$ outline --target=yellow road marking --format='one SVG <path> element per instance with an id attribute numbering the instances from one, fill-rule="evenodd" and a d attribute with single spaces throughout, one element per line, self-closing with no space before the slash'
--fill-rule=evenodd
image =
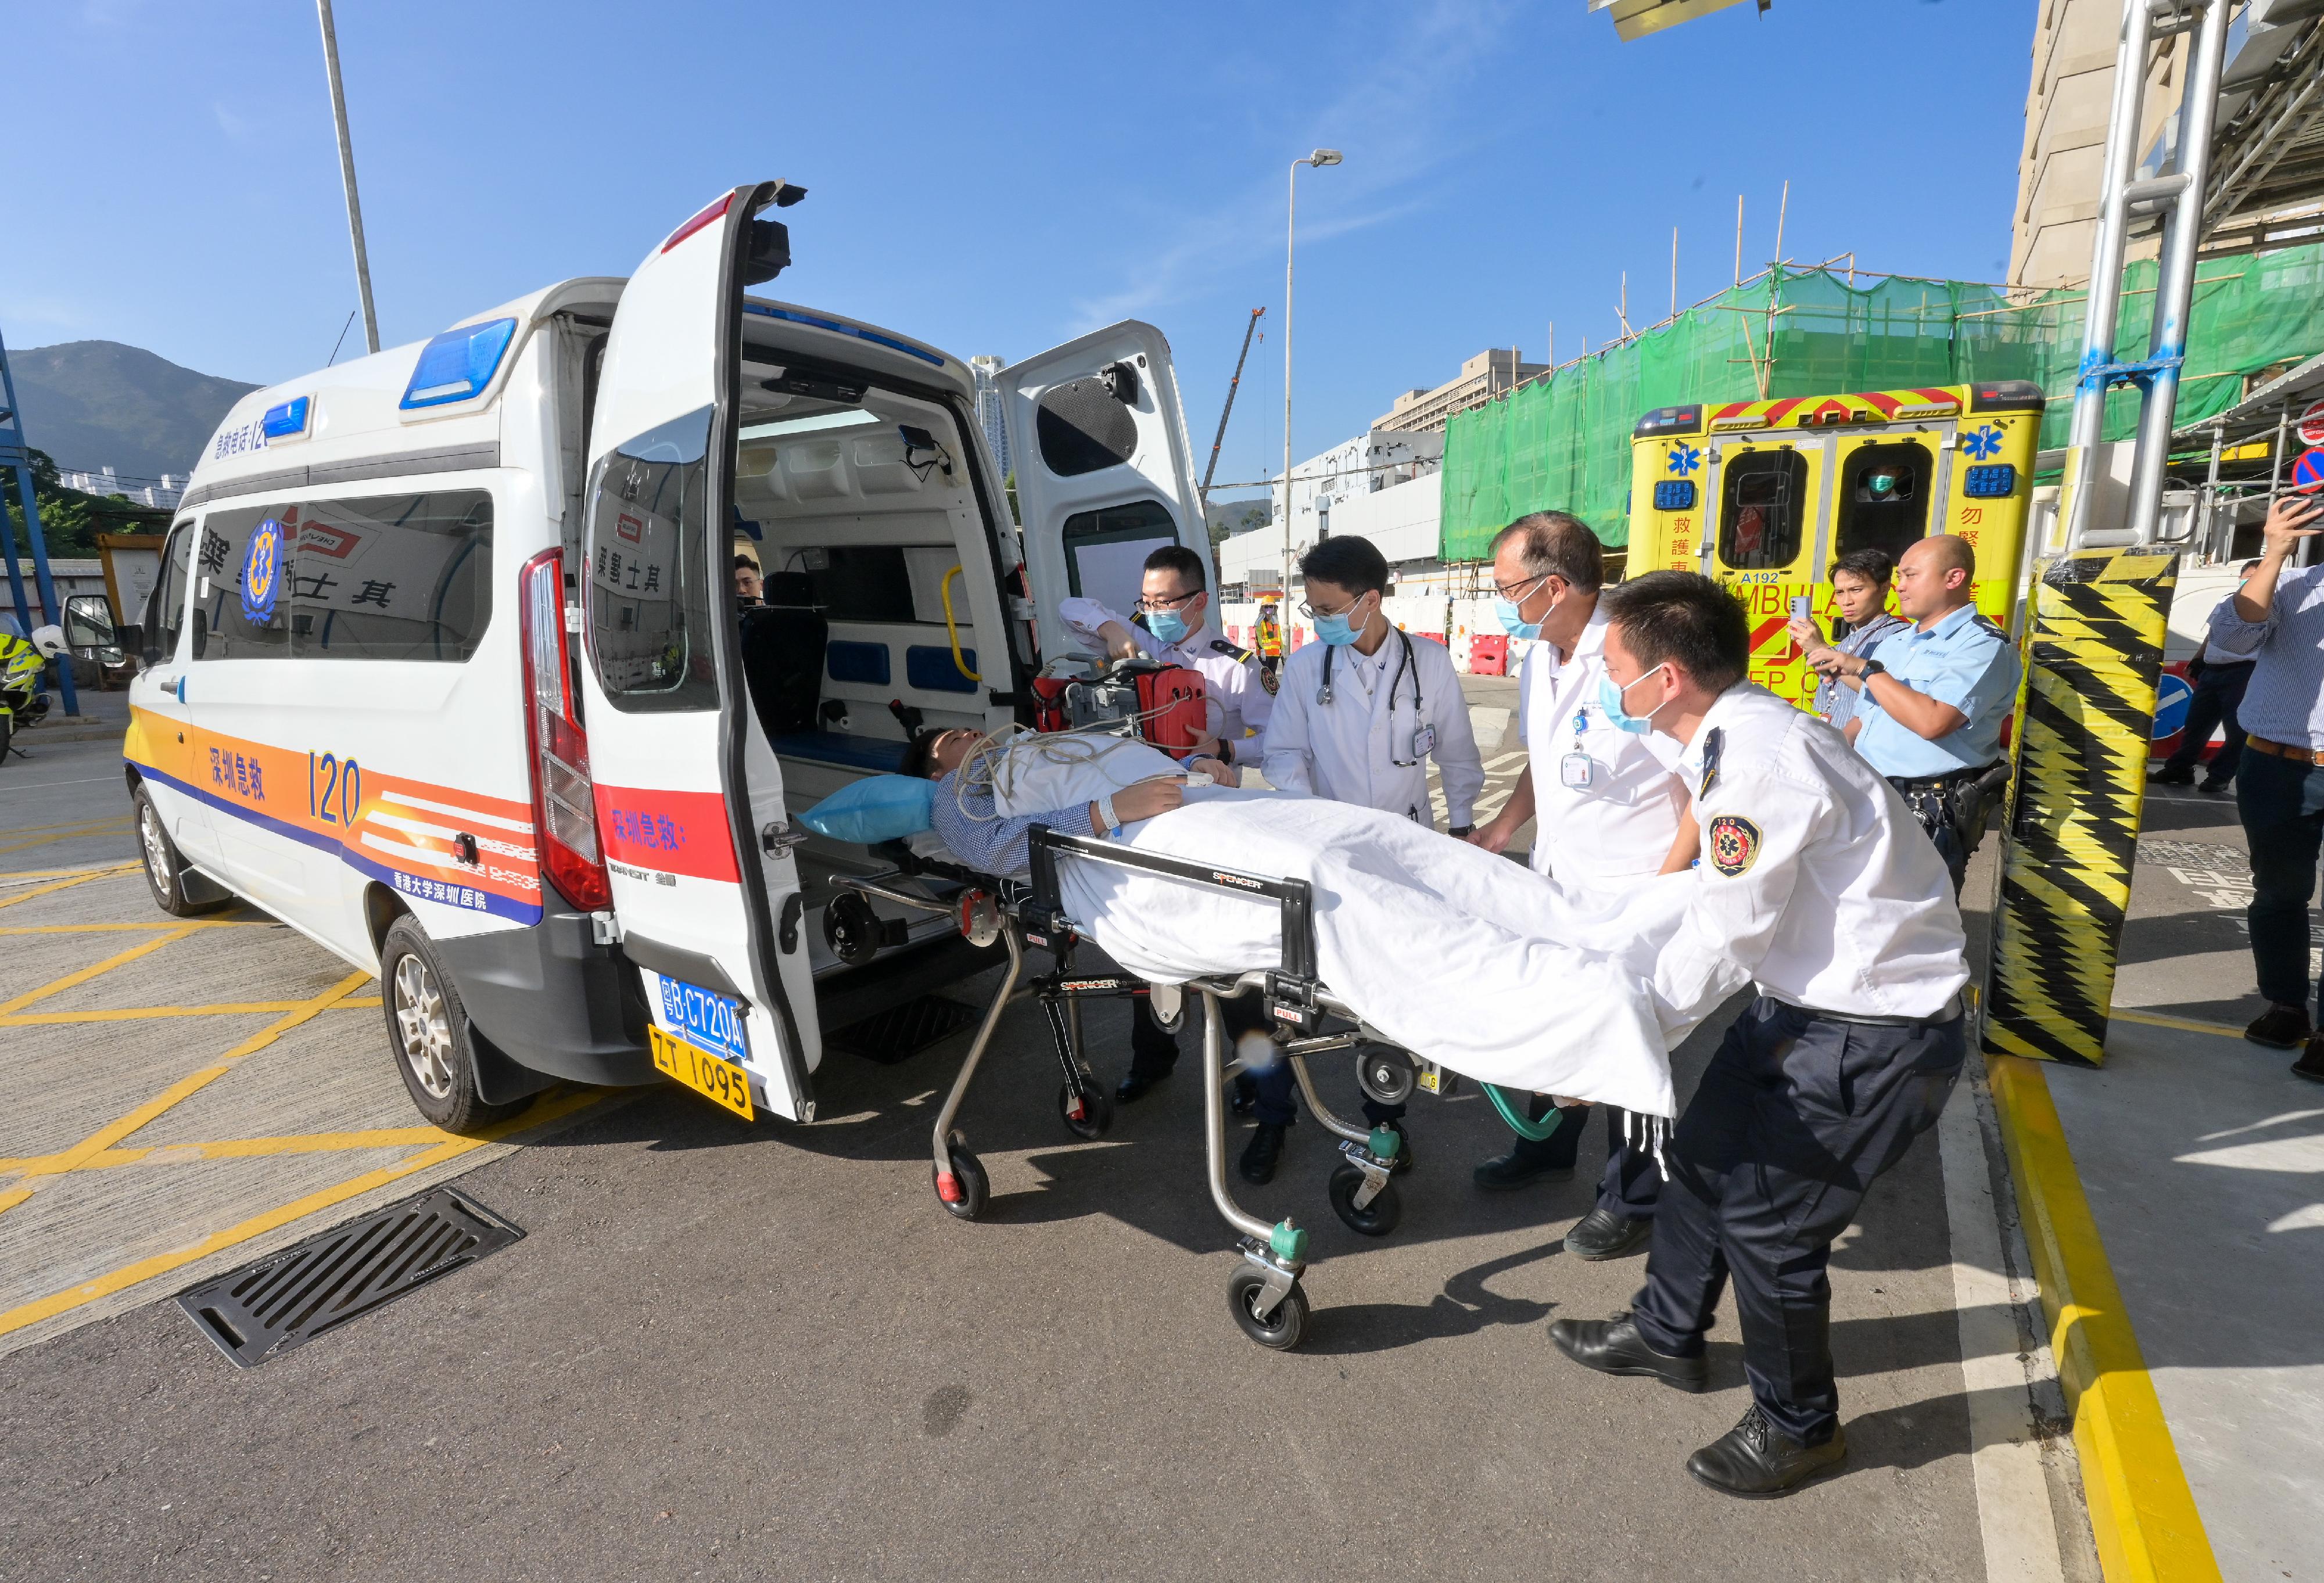
<path id="1" fill-rule="evenodd" d="M 156 1155 L 171 1155 L 171 1163 L 184 1159 L 243 1158 L 439 1144 L 456 1136 L 429 1125 L 134 1147 L 113 1147 L 83 1160 L 76 1170 L 106 1169 L 139 1163 Z M 42 1155 L 0 1160 L 0 1174 L 48 1166 L 62 1155 Z"/>
<path id="2" fill-rule="evenodd" d="M 299 1001 L 264 1001 L 243 1003 L 222 1003 L 192 1007 L 159 1007 L 116 1008 L 68 1012 L 32 1012 L 0 1016 L 0 1027 L 72 1025 L 219 1015 L 279 1013 L 295 1010 L 305 1003 Z"/>
<path id="3" fill-rule="evenodd" d="M 56 841 L 79 835 L 90 835 L 131 828 L 131 822 L 125 818 L 73 826 L 54 827 L 50 833 L 37 835 L 23 834 L 23 838 L 0 841 L 0 852 L 16 851 L 25 848 L 45 845 Z"/>
<path id="4" fill-rule="evenodd" d="M 108 871 L 120 867 L 135 867 L 134 863 L 110 865 L 102 870 L 93 870 L 86 865 L 69 868 L 27 870 L 0 870 L 0 884 L 37 879 L 69 877 L 86 877 L 95 872 Z"/>
<path id="5" fill-rule="evenodd" d="M 160 930 L 174 928 L 188 930 L 252 927 L 284 927 L 272 919 L 201 919 L 143 923 L 108 923 L 29 925 L 0 927 L 0 936 L 108 933 Z"/>
<path id="6" fill-rule="evenodd" d="M 420 1154 L 341 1183 L 217 1232 L 185 1248 L 136 1261 L 75 1286 L 0 1313 L 0 1336 L 17 1330 L 239 1243 L 520 1131 L 556 1120 L 598 1100 L 604 1091 L 580 1090 L 549 1094 L 524 1113 L 496 1125 L 475 1137 L 453 1137 Z M 15 1200 L 0 1194 L 0 1210 Z"/>
<path id="7" fill-rule="evenodd" d="M 2109 1010 L 2109 1020 L 2117 1020 L 2176 1030 L 2201 1033 L 2241 1039 L 2243 1031 L 2230 1026 L 2199 1020 L 2133 1011 L 2116 1008 Z"/>
<path id="8" fill-rule="evenodd" d="M 2087 1200 L 2039 1061 L 1997 1054 L 1988 1058 L 1988 1072 L 2015 1176 L 2060 1377 L 2068 1395 L 2097 1548 L 2107 1583 L 2203 1583 L 2221 1576 Z"/>
<path id="9" fill-rule="evenodd" d="M 132 815 L 123 815 L 114 818 L 94 822 L 82 822 L 50 826 L 19 827 L 12 832 L 13 836 L 27 836 L 42 833 L 52 833 L 107 826 L 132 822 Z"/>
<path id="10" fill-rule="evenodd" d="M 179 1081 L 129 1113 L 105 1126 L 69 1149 L 53 1157 L 51 1165 L 25 1172 L 25 1180 L 70 1172 L 89 1158 L 107 1149 L 233 1068 L 243 1059 L 271 1045 L 281 1035 L 331 1007 L 361 984 L 369 981 L 370 974 L 359 971 L 348 975 L 339 984 L 308 1001 L 226 1053 L 217 1062 Z M 29 1188 L 0 1198 L 0 1214 L 29 1195 Z"/>
<path id="11" fill-rule="evenodd" d="M 122 965 L 149 954 L 190 934 L 191 930 L 180 927 L 143 942 L 89 967 L 82 969 L 0 1004 L 0 1018 L 8 1018 L 24 1007 L 85 982 Z"/>
<path id="12" fill-rule="evenodd" d="M 137 869 L 140 865 L 134 861 L 84 872 L 31 888 L 0 899 L 0 907 L 5 907 L 93 880 Z"/>

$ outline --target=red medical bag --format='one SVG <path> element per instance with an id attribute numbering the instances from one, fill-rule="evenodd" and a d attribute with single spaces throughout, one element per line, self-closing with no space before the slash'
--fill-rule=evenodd
<path id="1" fill-rule="evenodd" d="M 1200 674 L 1189 668 L 1167 665 L 1153 671 L 1136 673 L 1139 734 L 1149 743 L 1180 759 L 1189 756 L 1198 740 L 1207 734 L 1205 690 Z"/>

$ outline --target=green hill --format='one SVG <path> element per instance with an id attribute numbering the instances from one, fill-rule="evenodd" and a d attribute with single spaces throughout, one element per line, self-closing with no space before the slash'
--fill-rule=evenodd
<path id="1" fill-rule="evenodd" d="M 61 469 L 94 471 L 110 465 L 123 479 L 153 479 L 169 474 L 183 479 L 234 401 L 257 386 L 196 373 L 140 348 L 94 339 L 10 352 L 9 357 L 27 443 L 53 456 Z"/>

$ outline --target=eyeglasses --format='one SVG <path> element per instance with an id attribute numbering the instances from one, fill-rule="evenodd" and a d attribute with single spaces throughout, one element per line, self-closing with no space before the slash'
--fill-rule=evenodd
<path id="1" fill-rule="evenodd" d="M 1310 603 L 1304 602 L 1296 607 L 1296 613 L 1308 621 L 1346 615 L 1360 604 L 1363 596 L 1360 595 L 1356 599 L 1342 606 L 1330 610 L 1319 610 Z"/>
<path id="2" fill-rule="evenodd" d="M 1520 603 L 1526 594 L 1525 591 L 1530 591 L 1554 574 L 1543 574 L 1512 585 L 1504 585 L 1496 581 L 1494 587 L 1497 594 L 1503 598 Z"/>
<path id="3" fill-rule="evenodd" d="M 1135 609 L 1145 612 L 1153 612 L 1182 606 L 1205 591 L 1196 589 L 1183 594 L 1158 598 L 1142 595 L 1136 603 Z"/>

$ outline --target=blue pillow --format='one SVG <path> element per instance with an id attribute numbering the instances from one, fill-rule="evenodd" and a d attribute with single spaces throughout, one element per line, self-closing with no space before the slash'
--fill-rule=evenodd
<path id="1" fill-rule="evenodd" d="M 836 840 L 867 845 L 907 837 L 931 829 L 936 781 L 895 775 L 875 775 L 853 782 L 800 815 L 801 822 L 816 833 Z"/>

